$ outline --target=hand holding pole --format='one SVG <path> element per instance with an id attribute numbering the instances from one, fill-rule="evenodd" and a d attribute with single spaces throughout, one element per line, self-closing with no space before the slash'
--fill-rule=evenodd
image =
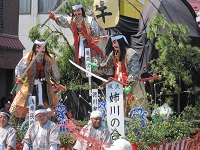
<path id="1" fill-rule="evenodd" d="M 42 51 L 42 50 L 46 44 L 49 40 L 50 38 L 53 34 L 54 33 L 51 33 L 48 38 L 47 38 L 45 42 L 40 48 L 38 52 L 34 58 L 32 60 L 28 66 L 25 70 L 22 75 L 22 79 L 23 79 L 25 75 L 35 60 Z M 10 93 L 11 94 L 13 94 L 16 89 L 19 82 L 16 82 Z"/>
<path id="2" fill-rule="evenodd" d="M 54 14 L 53 15 L 57 13 L 61 8 L 62 7 L 70 0 L 66 0 L 59 6 L 58 6 L 56 10 L 50 13 Z M 41 27 L 42 27 L 52 18 L 48 17 L 42 25 L 41 23 Z"/>

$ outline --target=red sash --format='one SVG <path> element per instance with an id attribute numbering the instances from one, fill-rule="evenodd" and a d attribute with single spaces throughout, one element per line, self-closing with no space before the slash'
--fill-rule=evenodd
<path id="1" fill-rule="evenodd" d="M 126 83 L 127 78 L 127 74 L 125 65 L 124 61 L 126 60 L 124 58 L 121 62 L 121 67 L 122 77 L 122 81 L 120 82 Z M 113 53 L 114 55 L 114 61 L 115 71 L 114 78 L 117 79 L 118 79 L 117 70 L 117 59 L 115 55 L 115 53 Z"/>
<path id="2" fill-rule="evenodd" d="M 80 61 L 78 57 L 79 53 L 79 46 L 78 44 L 80 40 L 79 34 L 77 30 L 77 27 L 75 22 L 72 22 L 72 28 L 74 39 L 74 43 L 76 51 L 75 52 L 75 59 L 77 64 L 80 64 Z M 82 32 L 86 39 L 88 43 L 87 47 L 92 48 L 90 49 L 95 49 L 95 50 L 99 56 L 100 55 L 103 59 L 103 53 L 99 48 L 99 47 L 92 43 L 92 39 L 87 33 L 86 27 L 84 23 L 82 21 Z"/>

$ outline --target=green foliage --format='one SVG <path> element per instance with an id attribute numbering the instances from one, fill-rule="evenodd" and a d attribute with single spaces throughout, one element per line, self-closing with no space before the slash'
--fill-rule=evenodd
<path id="1" fill-rule="evenodd" d="M 12 116 L 10 120 L 9 119 L 9 123 L 12 127 L 13 125 L 13 127 L 16 131 L 17 136 L 16 139 L 17 143 L 20 142 L 20 144 L 23 139 L 28 129 L 28 127 L 25 127 L 24 130 L 21 129 L 22 123 L 19 122 L 19 119 L 13 116 Z"/>
<path id="2" fill-rule="evenodd" d="M 199 99 L 198 92 L 200 91 L 200 87 L 196 85 L 192 78 L 194 73 L 199 71 L 199 67 L 200 48 L 191 46 L 190 44 L 191 40 L 188 36 L 188 27 L 178 24 L 168 23 L 162 14 L 156 14 L 153 20 L 149 22 L 148 27 L 148 31 L 147 35 L 149 39 L 155 39 L 155 47 L 159 54 L 159 58 L 155 59 L 150 62 L 152 71 L 155 74 L 161 74 L 163 81 L 162 94 L 168 95 L 168 97 L 165 97 L 165 102 L 170 105 L 173 101 L 173 94 L 177 94 L 182 92 L 181 85 L 183 84 L 187 86 L 186 90 L 190 93 L 195 95 L 196 106 L 186 106 L 183 112 L 178 116 L 174 116 L 163 122 L 160 120 L 156 122 L 149 121 L 147 127 L 141 127 L 140 120 L 137 120 L 137 118 L 133 118 L 132 122 L 128 124 L 126 129 L 128 134 L 126 137 L 130 142 L 134 142 L 138 144 L 140 150 L 146 150 L 150 149 L 150 145 L 155 144 L 160 144 L 170 142 L 176 143 L 184 138 L 189 138 L 194 135 L 195 131 L 194 130 L 198 124 L 193 121 L 199 119 L 200 104 Z M 151 104 L 150 108 L 154 109 L 159 106 L 156 104 Z"/>
<path id="3" fill-rule="evenodd" d="M 70 16 L 72 15 L 72 6 L 76 4 L 80 4 L 78 3 L 82 4 L 86 14 L 88 15 L 92 15 L 93 11 L 93 0 L 72 0 L 69 2 L 62 8 L 60 10 L 61 13 L 66 14 Z"/>
<path id="4" fill-rule="evenodd" d="M 170 142 L 171 143 L 176 143 L 184 138 L 188 138 L 194 135 L 194 124 L 187 120 L 185 120 L 179 116 L 178 117 L 174 116 L 173 117 L 163 122 L 162 121 L 156 122 L 155 123 L 150 121 L 149 121 L 147 126 L 145 127 L 141 127 L 140 121 L 135 118 L 133 118 L 132 122 L 128 124 L 127 132 L 128 134 L 126 137 L 128 141 L 133 142 L 138 144 L 139 148 L 139 150 L 150 150 L 150 147 L 148 147 L 152 144 L 158 144 Z"/>
<path id="5" fill-rule="evenodd" d="M 83 127 L 88 124 L 88 121 L 83 120 L 85 121 L 79 120 L 77 120 L 77 124 L 82 127 Z"/>
<path id="6" fill-rule="evenodd" d="M 199 92 L 199 88 L 195 84 L 192 79 L 193 72 L 198 71 L 200 66 L 199 63 L 200 52 L 200 48 L 196 47 L 192 47 L 190 44 L 191 39 L 188 36 L 188 32 L 189 32 L 187 27 L 179 24 L 168 23 L 162 14 L 156 14 L 154 18 L 148 25 L 148 38 L 156 38 L 155 46 L 159 53 L 159 58 L 150 62 L 152 69 L 155 74 L 160 74 L 164 80 L 162 91 L 168 94 L 171 93 L 178 93 L 182 90 L 180 85 L 182 81 L 188 87 L 188 91 L 195 93 Z"/>
<path id="7" fill-rule="evenodd" d="M 189 105 L 185 107 L 183 112 L 181 114 L 182 118 L 186 120 L 192 121 L 193 120 L 199 120 L 200 116 L 200 112 L 199 114 L 200 110 L 200 102 L 198 101 L 194 107 L 193 107 Z"/>
<path id="8" fill-rule="evenodd" d="M 30 31 L 29 32 L 28 36 L 33 43 L 35 40 L 40 38 L 40 32 L 39 31 L 40 25 L 35 25 L 37 26 L 32 27 Z"/>
<path id="9" fill-rule="evenodd" d="M 75 142 L 75 139 L 70 133 L 66 132 L 60 132 L 59 134 L 61 145 L 62 146 L 66 146 L 68 148 L 72 148 Z"/>

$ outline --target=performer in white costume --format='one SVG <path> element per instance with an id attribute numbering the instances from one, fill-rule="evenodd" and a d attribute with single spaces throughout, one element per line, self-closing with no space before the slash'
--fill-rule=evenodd
<path id="1" fill-rule="evenodd" d="M 0 150 L 15 150 L 16 148 L 16 135 L 17 137 L 16 131 L 12 126 L 8 124 L 10 118 L 10 114 L 9 112 L 1 111 L 0 114 Z"/>
<path id="2" fill-rule="evenodd" d="M 91 114 L 90 118 L 90 122 L 82 128 L 81 133 L 82 135 L 86 137 L 90 137 L 95 139 L 99 141 L 102 144 L 97 146 L 99 146 L 98 149 L 100 150 L 102 145 L 103 148 L 107 148 L 110 147 L 111 143 L 111 138 L 109 130 L 102 124 L 102 113 L 99 111 L 93 111 Z M 97 143 L 89 143 L 91 142 L 84 140 L 86 139 L 78 139 L 75 144 L 73 148 L 77 150 L 84 150 L 93 149 L 91 148 L 97 149 L 97 147 L 92 145 Z"/>
<path id="3" fill-rule="evenodd" d="M 29 127 L 27 132 L 22 142 L 23 144 L 23 150 L 30 150 L 31 147 L 32 149 L 33 150 L 57 150 L 59 145 L 60 145 L 59 134 L 59 129 L 57 125 L 53 122 L 49 120 L 48 121 L 47 109 L 45 109 L 42 105 L 38 105 L 35 112 L 37 122 L 35 123 L 30 126 Z"/>

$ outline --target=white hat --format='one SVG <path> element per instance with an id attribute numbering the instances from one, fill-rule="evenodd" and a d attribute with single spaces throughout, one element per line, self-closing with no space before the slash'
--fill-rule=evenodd
<path id="1" fill-rule="evenodd" d="M 101 117 L 102 119 L 102 113 L 99 111 L 93 111 L 90 116 L 90 118 L 94 118 Z"/>
<path id="2" fill-rule="evenodd" d="M 123 35 L 117 35 L 115 36 L 111 36 L 111 39 L 112 41 L 122 39 L 123 38 L 125 42 L 129 45 L 129 44 L 125 36 Z"/>
<path id="3" fill-rule="evenodd" d="M 132 150 L 132 145 L 130 144 L 131 143 L 124 139 L 117 139 L 111 146 L 110 148 L 106 148 L 105 150 Z"/>
<path id="4" fill-rule="evenodd" d="M 39 109 L 35 111 L 35 115 L 39 114 L 40 113 L 47 113 L 47 109 Z"/>
<path id="5" fill-rule="evenodd" d="M 41 45 L 45 44 L 45 41 L 43 41 L 35 40 L 34 44 Z"/>
<path id="6" fill-rule="evenodd" d="M 78 9 L 83 7 L 82 4 L 76 4 L 78 5 L 73 5 L 72 8 L 73 10 Z"/>

